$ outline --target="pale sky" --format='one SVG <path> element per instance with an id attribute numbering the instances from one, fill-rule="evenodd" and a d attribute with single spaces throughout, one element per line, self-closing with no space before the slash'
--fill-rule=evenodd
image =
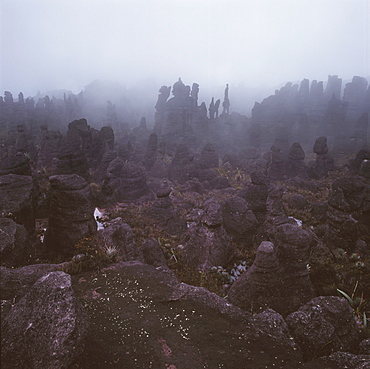
<path id="1" fill-rule="evenodd" d="M 237 85 L 241 82 L 256 88 L 261 85 L 274 86 L 290 81 L 294 82 L 306 78 L 326 81 L 329 74 L 348 80 L 355 75 L 370 77 L 370 0 L 0 0 L 1 23 L 0 46 L 0 95 L 7 89 L 16 96 L 20 90 L 27 96 L 36 94 L 38 90 L 69 89 L 77 93 L 95 79 L 110 79 L 129 86 L 139 80 L 154 79 L 158 85 L 172 85 L 180 76 L 186 84 L 198 83 L 208 88 L 228 83 Z"/>

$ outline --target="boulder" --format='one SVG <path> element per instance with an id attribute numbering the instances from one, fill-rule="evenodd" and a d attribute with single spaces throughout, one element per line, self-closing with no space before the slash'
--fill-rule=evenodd
<path id="1" fill-rule="evenodd" d="M 12 174 L 9 174 L 0 176 L 0 214 L 4 217 L 10 217 L 18 223 L 24 225 L 27 229 L 34 227 L 33 206 L 33 182 L 31 176 L 27 176 Z"/>
<path id="2" fill-rule="evenodd" d="M 57 264 L 34 264 L 18 268 L 14 268 L 0 267 L 0 283 L 1 299 L 4 300 L 16 299 L 17 301 L 27 293 L 35 282 L 40 278 L 48 273 L 56 271 L 61 269 L 63 265 Z"/>
<path id="3" fill-rule="evenodd" d="M 19 265 L 23 263 L 27 258 L 29 256 L 28 247 L 29 246 L 28 241 L 29 236 L 25 228 L 22 226 L 16 223 L 11 219 L 7 218 L 0 218 L 0 258 L 2 266 L 10 267 L 14 267 Z"/>
<path id="4" fill-rule="evenodd" d="M 224 227 L 229 234 L 235 238 L 238 239 L 253 235 L 255 232 L 259 223 L 258 222 L 252 210 L 249 209 L 246 201 L 242 198 L 238 196 L 233 197 L 228 199 L 223 203 L 222 209 L 223 223 Z"/>
<path id="5" fill-rule="evenodd" d="M 355 321 L 352 309 L 346 300 L 342 298 L 331 296 L 320 296 L 311 300 L 296 311 L 287 316 L 286 320 L 289 330 L 300 347 L 306 360 L 309 360 L 318 355 L 322 356 L 335 351 L 345 351 L 352 352 L 357 351 L 359 340 L 359 330 Z"/>
<path id="6" fill-rule="evenodd" d="M 165 256 L 158 242 L 155 238 L 152 237 L 147 240 L 142 244 L 141 249 L 145 263 L 152 265 L 156 267 L 168 268 Z"/>
<path id="7" fill-rule="evenodd" d="M 2 350 L 1 354 L 2 368 L 67 368 L 82 351 L 88 327 L 87 316 L 73 291 L 70 276 L 60 271 L 50 273 L 40 278 L 20 301 L 14 305 L 4 321 L 2 329 Z"/>

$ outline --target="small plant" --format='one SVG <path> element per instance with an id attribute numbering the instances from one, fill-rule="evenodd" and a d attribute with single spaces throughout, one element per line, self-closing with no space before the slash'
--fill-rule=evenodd
<path id="1" fill-rule="evenodd" d="M 355 287 L 351 296 L 350 296 L 345 292 L 337 288 L 337 292 L 346 298 L 353 310 L 356 322 L 363 333 L 367 336 L 369 335 L 368 320 L 365 309 L 366 309 L 367 303 L 364 298 L 362 293 L 360 297 L 354 297 L 358 286 L 358 282 L 357 280 Z"/>

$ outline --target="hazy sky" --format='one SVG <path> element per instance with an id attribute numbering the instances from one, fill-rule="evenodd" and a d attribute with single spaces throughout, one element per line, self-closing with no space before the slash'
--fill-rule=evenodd
<path id="1" fill-rule="evenodd" d="M 95 79 L 111 79 L 130 86 L 137 80 L 152 78 L 160 85 L 170 85 L 180 77 L 187 85 L 196 82 L 204 86 L 244 83 L 253 86 L 263 85 L 275 86 L 283 82 L 300 80 L 304 78 L 326 80 L 329 74 L 336 74 L 345 79 L 350 79 L 354 75 L 368 77 L 370 73 L 370 0 L 0 0 L 1 23 L 0 66 L 0 94 L 9 89 L 15 95 L 22 90 L 26 96 L 33 95 L 39 90 L 44 91 L 63 88 L 78 92 Z"/>

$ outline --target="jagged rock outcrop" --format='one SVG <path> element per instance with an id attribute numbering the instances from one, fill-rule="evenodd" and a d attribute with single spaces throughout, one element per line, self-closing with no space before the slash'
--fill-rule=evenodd
<path id="1" fill-rule="evenodd" d="M 88 327 L 87 316 L 72 289 L 71 277 L 60 271 L 50 273 L 39 279 L 25 296 L 16 303 L 4 320 L 2 328 L 2 345 L 1 356 L 2 368 L 61 368 L 67 368 L 82 351 Z"/>
<path id="2" fill-rule="evenodd" d="M 22 226 L 16 223 L 12 219 L 6 218 L 0 218 L 0 258 L 2 266 L 11 267 L 15 267 L 25 262 L 29 254 L 29 242 L 28 244 L 29 237 L 26 229 Z"/>
<path id="3" fill-rule="evenodd" d="M 45 243 L 49 251 L 59 254 L 73 254 L 73 247 L 81 238 L 96 232 L 97 226 L 93 215 L 95 207 L 92 201 L 92 197 L 89 184 L 81 177 L 76 174 L 70 175 L 59 175 L 50 177 L 51 193 L 50 207 L 49 226 L 45 236 Z"/>
<path id="4" fill-rule="evenodd" d="M 286 320 L 289 330 L 300 347 L 306 360 L 310 360 L 317 355 L 323 356 L 334 351 L 356 352 L 358 348 L 359 338 L 359 330 L 355 321 L 352 309 L 346 300 L 342 298 L 331 296 L 321 296 L 313 299 L 288 316 Z"/>
<path id="5" fill-rule="evenodd" d="M 33 182 L 31 176 L 27 176 L 12 174 L 9 174 L 0 176 L 0 214 L 6 217 L 10 217 L 18 223 L 24 225 L 27 229 L 34 227 L 33 206 Z"/>
<path id="6" fill-rule="evenodd" d="M 233 256 L 234 250 L 229 236 L 223 227 L 222 213 L 221 206 L 215 198 L 210 198 L 204 204 L 204 209 L 195 209 L 188 217 L 188 230 L 185 236 L 185 242 L 182 249 L 182 256 L 184 261 L 191 266 L 203 270 L 207 270 L 214 266 L 226 266 Z"/>

